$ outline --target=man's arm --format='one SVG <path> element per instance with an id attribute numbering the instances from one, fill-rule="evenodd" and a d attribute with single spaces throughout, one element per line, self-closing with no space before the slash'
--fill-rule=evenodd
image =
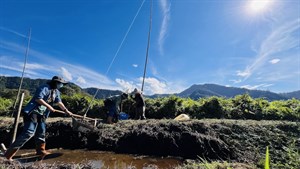
<path id="1" fill-rule="evenodd" d="M 62 110 L 67 114 L 70 116 L 72 116 L 73 113 L 68 110 L 62 102 L 59 102 L 57 103 L 58 105 L 61 109 Z"/>
<path id="2" fill-rule="evenodd" d="M 35 101 L 39 104 L 44 106 L 47 107 L 48 110 L 52 112 L 53 112 L 57 111 L 50 105 L 42 99 L 36 99 Z"/>

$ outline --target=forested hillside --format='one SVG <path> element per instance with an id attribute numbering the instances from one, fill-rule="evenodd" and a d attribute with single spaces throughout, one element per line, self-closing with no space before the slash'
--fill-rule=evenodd
<path id="1" fill-rule="evenodd" d="M 264 98 L 270 101 L 275 100 L 285 100 L 295 98 L 300 100 L 300 91 L 296 91 L 287 93 L 276 93 L 268 91 L 256 90 L 252 90 L 241 88 L 231 87 L 227 87 L 219 85 L 213 84 L 205 84 L 201 85 L 193 85 L 189 88 L 181 92 L 172 94 L 180 97 L 189 98 L 196 100 L 200 98 L 207 97 L 215 96 L 228 98 L 232 98 L 238 95 L 247 94 L 254 98 Z M 20 77 L 10 77 L 0 76 L 0 93 L 14 93 L 14 90 L 10 91 L 7 89 L 18 89 L 21 79 Z M 83 89 L 74 83 L 70 83 L 64 87 L 63 90 L 65 94 L 70 95 L 76 93 L 83 93 L 88 94 L 93 96 L 96 92 L 97 88 L 87 88 Z M 43 79 L 34 79 L 24 78 L 22 88 L 29 92 L 29 94 L 33 94 L 38 86 L 47 82 L 49 80 Z M 108 96 L 120 94 L 122 91 L 117 90 L 99 89 L 98 94 L 97 92 L 96 98 L 101 99 L 108 97 Z M 149 96 L 145 96 L 151 98 L 166 97 L 170 96 L 170 94 L 156 94 Z"/>
<path id="2" fill-rule="evenodd" d="M 174 95 L 170 95 L 165 97 L 155 98 L 146 98 L 146 114 L 147 118 L 161 119 L 164 118 L 173 118 L 179 114 L 184 113 L 189 115 L 193 118 L 199 119 L 206 118 L 244 119 L 267 120 L 283 120 L 300 121 L 300 103 L 299 99 L 295 99 L 275 100 L 271 101 L 263 97 L 261 98 L 255 98 L 250 96 L 250 94 L 241 94 L 229 98 L 213 96 L 209 97 L 205 97 L 197 99 L 185 98 Z M 92 95 L 97 91 L 94 89 L 87 89 L 83 90 L 77 85 L 71 83 L 61 89 L 64 104 L 73 112 L 79 114 L 84 114 L 92 99 Z M 5 78 L 1 77 L 0 104 L 0 115 L 7 115 L 11 114 L 12 110 L 11 108 L 15 100 L 17 91 L 16 87 L 18 86 L 16 80 L 17 78 Z M 106 118 L 106 109 L 104 108 L 103 99 L 108 96 L 120 93 L 120 91 L 115 91 L 99 90 L 99 94 L 93 102 L 87 116 L 102 118 Z M 24 105 L 28 102 L 33 92 L 32 86 L 37 86 L 47 81 L 39 79 L 36 80 L 24 79 L 25 96 Z M 123 103 L 122 110 L 127 113 L 132 117 L 134 117 L 134 101 L 130 98 Z"/>
<path id="3" fill-rule="evenodd" d="M 264 98 L 268 100 L 284 100 L 292 98 L 300 98 L 300 91 L 282 94 L 278 94 L 273 92 L 268 91 L 256 90 L 251 90 L 243 88 L 229 87 L 213 84 L 206 84 L 202 85 L 194 85 L 178 94 L 178 96 L 183 97 L 189 97 L 193 99 L 198 99 L 204 97 L 216 96 L 223 97 L 231 98 L 237 96 L 235 95 L 249 94 L 251 97 L 256 98 Z"/>

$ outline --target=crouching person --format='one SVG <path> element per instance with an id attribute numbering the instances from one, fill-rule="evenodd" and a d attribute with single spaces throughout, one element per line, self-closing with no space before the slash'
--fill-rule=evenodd
<path id="1" fill-rule="evenodd" d="M 108 124 L 112 124 L 113 122 L 117 122 L 119 118 L 120 107 L 122 106 L 122 101 L 128 98 L 128 94 L 124 93 L 120 94 L 122 95 L 117 95 L 111 96 L 105 99 L 104 102 L 106 109 L 108 110 L 107 121 Z"/>
<path id="2" fill-rule="evenodd" d="M 55 102 L 64 113 L 71 116 L 72 114 L 65 106 L 62 102 L 61 99 L 59 90 L 63 85 L 67 83 L 65 80 L 58 76 L 54 76 L 51 81 L 46 84 L 39 87 L 36 91 L 31 101 L 27 104 L 22 112 L 24 125 L 22 133 L 18 136 L 16 140 L 12 143 L 7 151 L 6 150 L 5 156 L 8 160 L 12 160 L 13 157 L 20 148 L 28 141 L 33 137 L 35 138 L 36 150 L 36 154 L 41 156 L 42 158 L 50 153 L 46 149 L 45 135 L 46 131 L 46 119 L 50 112 L 57 112 L 57 110 L 52 107 Z"/>

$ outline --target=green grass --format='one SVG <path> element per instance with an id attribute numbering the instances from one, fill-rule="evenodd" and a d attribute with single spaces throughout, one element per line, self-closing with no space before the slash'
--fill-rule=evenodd
<path id="1" fill-rule="evenodd" d="M 199 157 L 199 160 L 193 161 L 195 160 L 186 161 L 185 164 L 179 166 L 174 169 L 256 169 L 255 165 L 251 165 L 242 163 L 230 163 L 226 161 L 214 161 L 210 162 L 203 158 Z"/>
<path id="2" fill-rule="evenodd" d="M 267 145 L 266 151 L 265 164 L 265 165 L 264 169 L 270 169 L 270 163 L 269 150 L 268 146 Z"/>

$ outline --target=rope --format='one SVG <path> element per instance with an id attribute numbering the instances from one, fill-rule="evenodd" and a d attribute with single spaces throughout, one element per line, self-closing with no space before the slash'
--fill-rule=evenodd
<path id="1" fill-rule="evenodd" d="M 150 45 L 150 38 L 152 26 L 152 11 L 153 3 L 152 3 L 153 1 L 151 0 L 150 15 L 149 27 L 148 36 L 148 41 L 147 45 L 146 56 L 144 68 L 143 78 L 141 92 L 143 92 L 144 87 L 144 83 L 145 79 L 146 71 L 148 60 L 148 56 Z"/>
<path id="2" fill-rule="evenodd" d="M 27 60 L 29 51 L 30 44 L 31 34 L 31 27 L 29 30 L 28 38 L 28 42 L 25 54 L 25 58 L 24 63 L 22 74 L 21 80 L 18 91 L 17 96 L 17 97 L 13 106 L 13 109 L 14 111 L 19 98 L 20 92 L 22 85 L 24 77 L 24 75 L 26 67 Z"/>
<path id="3" fill-rule="evenodd" d="M 125 35 L 122 40 L 121 44 L 119 45 L 118 49 L 113 58 L 113 59 L 110 64 L 107 70 L 105 75 L 107 75 L 111 67 L 114 62 L 114 61 L 120 50 L 123 45 L 124 42 L 127 37 L 128 33 L 130 32 L 131 28 L 135 21 L 135 20 L 139 13 L 145 1 L 146 0 L 143 0 L 143 1 L 135 16 L 130 25 Z"/>
<path id="4" fill-rule="evenodd" d="M 146 0 L 143 0 L 142 3 L 139 8 L 130 25 L 127 30 L 127 31 L 124 36 L 114 56 L 105 74 L 106 77 L 108 73 L 110 71 L 111 67 L 113 64 L 121 48 L 122 47 L 125 40 L 132 27 L 132 26 L 134 23 L 145 1 Z M 91 107 L 94 100 L 99 91 L 99 89 L 98 87 L 87 109 L 84 115 L 85 118 L 87 113 Z"/>

